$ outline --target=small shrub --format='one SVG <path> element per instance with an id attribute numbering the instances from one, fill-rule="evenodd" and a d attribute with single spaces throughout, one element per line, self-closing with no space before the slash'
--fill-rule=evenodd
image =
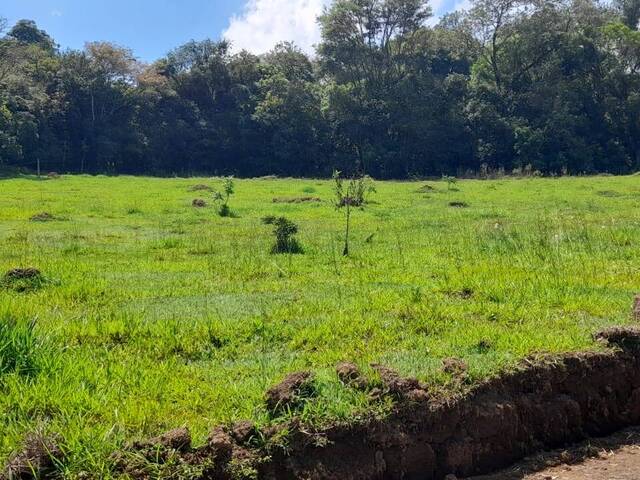
<path id="1" fill-rule="evenodd" d="M 235 187 L 233 177 L 228 177 L 223 180 L 223 185 L 221 191 L 214 191 L 213 197 L 218 209 L 218 214 L 222 217 L 229 217 L 233 216 L 230 208 L 228 204 L 231 196 L 235 193 Z"/>
<path id="2" fill-rule="evenodd" d="M 38 269 L 31 267 L 26 268 L 15 268 L 6 272 L 0 281 L 0 287 L 13 290 L 17 292 L 26 292 L 36 290 L 43 286 L 46 282 L 46 279 Z"/>
<path id="3" fill-rule="evenodd" d="M 298 228 L 296 224 L 285 217 L 266 216 L 262 220 L 265 225 L 273 225 L 274 227 L 273 233 L 275 237 L 275 243 L 271 250 L 271 253 L 276 254 L 287 253 L 296 254 L 303 253 L 303 249 L 294 235 L 298 232 Z"/>

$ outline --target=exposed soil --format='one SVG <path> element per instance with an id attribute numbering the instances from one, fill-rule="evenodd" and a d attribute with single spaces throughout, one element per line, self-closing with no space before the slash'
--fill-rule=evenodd
<path id="1" fill-rule="evenodd" d="M 213 188 L 208 185 L 204 184 L 197 184 L 192 186 L 188 189 L 191 191 L 213 191 Z"/>
<path id="2" fill-rule="evenodd" d="M 60 462 L 64 455 L 62 449 L 58 446 L 59 438 L 52 436 L 48 437 L 38 433 L 28 434 L 25 440 L 21 451 L 17 452 L 10 457 L 5 468 L 0 474 L 0 480 L 18 480 L 39 478 L 44 477 L 55 469 L 56 463 Z"/>
<path id="3" fill-rule="evenodd" d="M 4 276 L 4 279 L 9 281 L 13 280 L 26 279 L 37 279 L 42 277 L 40 270 L 32 267 L 25 268 L 15 268 L 7 271 Z"/>
<path id="4" fill-rule="evenodd" d="M 317 197 L 305 196 L 303 197 L 277 197 L 272 199 L 273 203 L 301 203 L 318 202 L 323 201 Z"/>
<path id="5" fill-rule="evenodd" d="M 296 409 L 300 406 L 308 399 L 315 395 L 315 387 L 313 383 L 314 377 L 311 372 L 296 372 L 287 376 L 283 381 L 269 389 L 266 393 L 265 399 L 267 407 L 271 413 L 276 414 L 283 411 Z"/>
<path id="6" fill-rule="evenodd" d="M 21 292 L 33 290 L 40 288 L 45 282 L 45 278 L 37 268 L 29 267 L 25 268 L 16 268 L 8 270 L 0 279 L 0 288 L 6 288 Z"/>
<path id="7" fill-rule="evenodd" d="M 194 199 L 192 202 L 192 206 L 198 208 L 203 208 L 207 206 L 207 204 L 205 200 L 201 199 Z"/>
<path id="8" fill-rule="evenodd" d="M 636 427 L 621 431 L 609 437 L 598 439 L 592 439 L 567 449 L 562 449 L 543 453 L 526 459 L 499 473 L 478 477 L 472 477 L 467 480 L 638 480 L 640 476 L 640 428 Z"/>
<path id="9" fill-rule="evenodd" d="M 30 221 L 35 222 L 46 222 L 55 220 L 56 218 L 55 216 L 48 212 L 41 212 L 30 217 Z"/>
<path id="10" fill-rule="evenodd" d="M 610 329 L 596 336 L 613 347 L 607 351 L 528 358 L 517 369 L 486 381 L 457 399 L 434 397 L 418 379 L 402 377 L 388 367 L 372 364 L 380 378 L 381 387 L 364 385 L 354 364 L 338 365 L 337 373 L 342 382 L 353 387 L 370 389 L 370 394 L 392 396 L 395 400 L 395 410 L 385 418 L 371 418 L 355 424 L 339 425 L 317 431 L 295 419 L 260 432 L 250 424 L 214 428 L 205 447 L 167 448 L 168 454 L 133 455 L 137 462 L 144 458 L 151 462 L 162 459 L 162 469 L 169 465 L 187 465 L 191 472 L 200 467 L 200 479 L 248 478 L 242 473 L 251 472 L 252 478 L 275 480 L 301 479 L 433 480 L 485 474 L 507 466 L 532 453 L 562 447 L 592 436 L 602 436 L 640 422 L 640 329 Z M 266 404 L 274 416 L 283 411 L 292 411 L 315 394 L 312 375 L 307 371 L 290 375 L 266 393 Z M 149 472 L 149 467 L 120 462 L 119 468 L 135 478 L 148 478 L 135 472 Z M 452 358 L 442 365 L 454 375 L 465 375 L 464 365 Z M 260 443 L 252 443 L 249 438 L 261 438 Z M 620 462 L 631 462 L 626 453 Z M 178 462 L 168 462 L 167 458 L 179 458 Z"/>
<path id="11" fill-rule="evenodd" d="M 416 191 L 419 193 L 427 193 L 432 192 L 436 190 L 432 185 L 426 184 L 422 186 Z"/>

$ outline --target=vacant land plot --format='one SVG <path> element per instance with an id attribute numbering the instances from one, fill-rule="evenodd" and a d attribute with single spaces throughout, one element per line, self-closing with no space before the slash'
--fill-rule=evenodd
<path id="1" fill-rule="evenodd" d="M 63 468 L 71 479 L 86 470 L 102 478 L 109 476 L 109 455 L 127 441 L 148 437 L 177 426 L 189 426 L 197 442 L 213 425 L 247 418 L 262 425 L 278 421 L 264 407 L 264 392 L 290 372 L 308 370 L 317 374 L 317 395 L 294 412 L 310 423 L 350 422 L 365 414 L 384 414 L 390 401 L 343 387 L 334 374 L 339 361 L 353 361 L 374 379 L 369 363 L 380 363 L 427 382 L 434 390 L 453 393 L 534 353 L 598 349 L 590 334 L 601 327 L 629 323 L 632 296 L 640 290 L 640 177 L 613 177 L 444 182 L 379 182 L 370 202 L 353 213 L 351 256 L 342 257 L 344 211 L 335 210 L 331 182 L 311 180 L 240 179 L 229 202 L 232 216 L 217 216 L 210 188 L 220 189 L 221 179 L 164 179 L 78 176 L 44 180 L 26 178 L 0 180 L 0 462 L 32 431 L 58 432 L 70 457 Z M 303 254 L 272 254 L 272 226 L 262 224 L 261 217 L 284 215 L 298 224 Z M 462 381 L 451 365 L 467 370 Z M 204 199 L 204 206 L 194 207 L 195 198 Z"/>

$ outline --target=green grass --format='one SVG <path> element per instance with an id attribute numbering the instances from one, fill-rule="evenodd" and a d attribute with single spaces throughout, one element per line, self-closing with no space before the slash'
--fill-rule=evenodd
<path id="1" fill-rule="evenodd" d="M 0 294 L 0 343 L 12 343 L 0 356 L 0 394 L 0 461 L 19 445 L 26 432 L 37 430 L 60 432 L 70 453 L 64 474 L 70 479 L 87 470 L 97 478 L 109 477 L 108 455 L 129 440 L 147 437 L 187 424 L 200 442 L 214 425 L 248 417 L 263 425 L 272 421 L 263 407 L 263 392 L 289 372 L 308 369 L 318 374 L 318 396 L 299 413 L 310 422 L 351 421 L 367 411 L 383 413 L 387 405 L 370 404 L 366 396 L 340 386 L 333 371 L 338 361 L 351 360 L 365 368 L 371 362 L 383 363 L 445 391 L 455 385 L 439 370 L 443 357 L 465 358 L 474 382 L 534 352 L 561 352 L 596 348 L 590 333 L 604 326 L 628 323 L 632 296 L 640 290 L 640 177 L 615 177 L 460 181 L 452 191 L 445 182 L 430 182 L 436 189 L 419 191 L 423 183 L 379 182 L 371 204 L 353 214 L 351 257 L 341 257 L 343 213 L 332 208 L 331 182 L 312 180 L 238 180 L 230 205 L 237 218 L 219 218 L 213 206 L 197 209 L 190 205 L 195 197 L 210 199 L 209 192 L 189 192 L 190 185 L 205 183 L 219 189 L 221 180 L 79 177 L 42 181 L 28 178 L 0 180 L 0 274 L 13 267 L 37 267 L 48 280 L 41 288 L 21 293 L 4 287 Z M 271 255 L 272 227 L 260 222 L 265 215 L 285 216 L 299 225 L 303 255 Z M 306 196 L 311 192 L 324 202 L 272 203 L 274 197 Z M 53 221 L 31 222 L 28 218 L 44 211 L 54 215 Z M 450 207 L 450 202 L 465 202 L 465 208 Z"/>

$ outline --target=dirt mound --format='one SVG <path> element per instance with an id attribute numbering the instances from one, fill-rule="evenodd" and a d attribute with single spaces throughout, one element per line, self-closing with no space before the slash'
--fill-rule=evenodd
<path id="1" fill-rule="evenodd" d="M 29 220 L 33 222 L 46 222 L 55 220 L 56 218 L 55 216 L 48 212 L 42 212 L 31 216 Z"/>
<path id="2" fill-rule="evenodd" d="M 412 399 L 417 400 L 427 397 L 426 393 L 426 389 L 416 378 L 400 376 L 395 370 L 380 364 L 371 364 L 372 368 L 379 374 L 383 387 L 383 394 L 390 395 L 398 399 Z"/>
<path id="3" fill-rule="evenodd" d="M 450 357 L 452 358 L 445 358 L 442 362 L 442 370 L 446 373 L 455 377 L 466 377 L 467 373 L 468 367 L 467 363 L 462 359 L 456 358 Z"/>
<path id="4" fill-rule="evenodd" d="M 8 280 L 28 279 L 32 279 L 41 278 L 42 276 L 41 272 L 37 268 L 31 267 L 25 268 L 15 268 L 10 270 L 5 273 L 4 278 Z"/>
<path id="5" fill-rule="evenodd" d="M 314 375 L 310 372 L 297 372 L 290 374 L 280 383 L 270 388 L 266 393 L 265 398 L 265 402 L 268 409 L 272 414 L 278 414 L 288 410 L 294 410 L 302 406 L 304 402 L 316 395 L 314 380 Z"/>
<path id="6" fill-rule="evenodd" d="M 189 189 L 189 191 L 195 192 L 196 191 L 213 191 L 213 188 L 205 184 L 198 184 L 191 186 Z"/>
<path id="7" fill-rule="evenodd" d="M 424 185 L 417 189 L 417 193 L 427 193 L 432 192 L 436 190 L 433 186 L 428 184 L 424 184 Z"/>
<path id="8" fill-rule="evenodd" d="M 56 436 L 47 436 L 37 433 L 31 433 L 25 438 L 22 449 L 10 457 L 3 472 L 0 476 L 1 480 L 15 480 L 43 478 L 55 471 L 56 467 L 64 458 L 64 453 L 59 445 L 61 439 Z"/>
<path id="9" fill-rule="evenodd" d="M 368 383 L 361 373 L 357 365 L 350 362 L 340 362 L 336 368 L 336 373 L 339 379 L 344 385 L 361 390 L 365 390 L 368 386 Z"/>
<path id="10" fill-rule="evenodd" d="M 191 445 L 191 436 L 190 431 L 185 427 L 178 428 L 165 433 L 148 441 L 147 446 L 159 447 L 176 450 L 177 451 L 186 451 L 190 449 Z"/>
<path id="11" fill-rule="evenodd" d="M 0 287 L 8 288 L 20 292 L 34 290 L 41 287 L 45 283 L 45 279 L 41 272 L 36 268 L 28 267 L 26 268 L 15 268 L 7 271 L 0 280 Z"/>
<path id="12" fill-rule="evenodd" d="M 194 199 L 192 202 L 192 206 L 196 208 L 203 208 L 207 206 L 207 204 L 205 200 L 201 199 Z"/>
<path id="13" fill-rule="evenodd" d="M 319 202 L 323 201 L 320 198 L 308 196 L 302 197 L 279 197 L 273 198 L 272 203 L 290 203 L 288 204 L 296 203 Z"/>

